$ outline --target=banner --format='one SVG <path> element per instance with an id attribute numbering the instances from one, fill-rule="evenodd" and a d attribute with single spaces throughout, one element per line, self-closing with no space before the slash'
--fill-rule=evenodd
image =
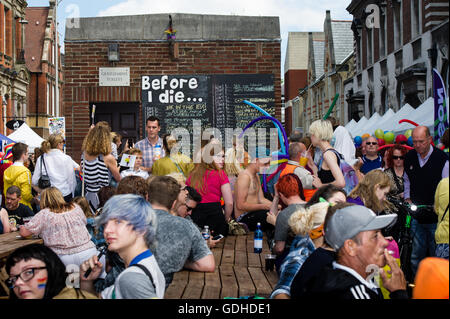
<path id="1" fill-rule="evenodd" d="M 436 145 L 443 134 L 445 130 L 449 127 L 448 121 L 448 117 L 446 103 L 446 96 L 445 85 L 439 72 L 435 69 L 433 69 L 433 85 L 434 107 L 434 141 Z"/>
<path id="2" fill-rule="evenodd" d="M 49 135 L 56 134 L 62 134 L 63 138 L 65 138 L 65 117 L 54 117 L 52 118 L 48 118 L 49 134 Z"/>

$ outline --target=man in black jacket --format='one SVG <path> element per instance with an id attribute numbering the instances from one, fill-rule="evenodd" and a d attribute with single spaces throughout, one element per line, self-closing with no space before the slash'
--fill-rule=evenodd
<path id="1" fill-rule="evenodd" d="M 413 130 L 412 135 L 414 150 L 409 151 L 406 155 L 404 166 L 405 172 L 408 176 L 410 183 L 405 185 L 404 196 L 405 200 L 416 205 L 429 205 L 430 209 L 424 209 L 418 210 L 418 214 L 413 216 L 411 224 L 411 233 L 414 234 L 412 248 L 411 259 L 412 277 L 414 277 L 420 261 L 427 256 L 433 257 L 435 254 L 435 233 L 437 225 L 437 216 L 433 211 L 432 207 L 437 186 L 441 179 L 449 176 L 449 164 L 447 155 L 439 149 L 431 145 L 432 139 L 429 129 L 424 126 L 418 126 Z"/>
<path id="2" fill-rule="evenodd" d="M 336 261 L 322 268 L 320 274 L 314 277 L 307 283 L 306 298 L 341 299 L 369 299 L 382 300 L 383 296 L 377 282 L 374 281 L 375 274 L 379 272 L 383 285 L 390 293 L 390 299 L 407 299 L 406 282 L 403 273 L 392 256 L 387 252 L 388 241 L 383 237 L 381 230 L 396 221 L 397 214 L 377 216 L 372 210 L 362 206 L 346 203 L 339 203 L 329 209 L 325 221 L 325 241 L 336 250 Z M 387 263 L 391 268 L 391 277 L 387 278 L 382 269 Z"/>

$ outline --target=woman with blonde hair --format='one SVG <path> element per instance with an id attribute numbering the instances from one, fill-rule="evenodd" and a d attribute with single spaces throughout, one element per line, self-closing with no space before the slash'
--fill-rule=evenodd
<path id="1" fill-rule="evenodd" d="M 318 178 L 314 180 L 313 185 L 318 188 L 325 184 L 329 184 L 331 183 L 336 186 L 341 188 L 345 187 L 345 180 L 342 172 L 340 168 L 340 161 L 344 158 L 331 146 L 330 142 L 333 136 L 333 131 L 331 123 L 327 120 L 316 120 L 310 125 L 309 132 L 311 136 L 311 141 L 312 145 L 319 148 L 322 152 L 322 156 L 317 167 L 310 155 L 308 153 L 309 159 L 308 164 Z"/>
<path id="2" fill-rule="evenodd" d="M 384 211 L 388 211 L 392 209 L 392 205 L 386 200 L 386 196 L 389 192 L 392 186 L 392 181 L 386 173 L 380 170 L 372 170 L 364 176 L 364 177 L 350 193 L 347 198 L 347 202 L 365 206 L 371 209 L 378 214 Z"/>
<path id="3" fill-rule="evenodd" d="M 114 157 L 111 153 L 111 135 L 109 124 L 106 122 L 102 121 L 97 123 L 94 127 L 90 129 L 82 144 L 82 151 L 83 151 L 81 164 L 83 172 L 83 191 L 85 191 L 84 195 L 88 200 L 93 210 L 97 210 L 99 202 L 97 194 L 101 187 L 109 185 L 112 176 L 116 182 L 120 181 L 121 177 L 116 159 Z"/>
<path id="4" fill-rule="evenodd" d="M 76 203 L 67 203 L 64 199 L 61 192 L 56 187 L 48 187 L 41 194 L 40 206 L 41 210 L 25 225 L 20 227 L 20 236 L 25 237 L 33 235 L 41 237 L 44 241 L 44 245 L 52 249 L 58 255 L 65 265 L 75 265 L 79 266 L 83 261 L 98 253 L 86 227 L 87 222 L 86 217 L 82 209 Z"/>
<path id="5" fill-rule="evenodd" d="M 79 170 L 80 168 L 78 164 L 69 156 L 63 153 L 63 149 L 65 142 L 64 137 L 60 134 L 51 134 L 46 141 L 43 141 L 40 148 L 43 154 L 36 159 L 36 164 L 33 176 L 32 177 L 32 184 L 36 190 L 40 193 L 43 191 L 38 186 L 41 175 L 48 175 L 50 179 L 50 184 L 60 190 L 66 202 L 70 202 L 74 194 L 76 186 L 75 170 Z"/>
<path id="6" fill-rule="evenodd" d="M 202 200 L 193 211 L 191 216 L 193 221 L 201 228 L 208 224 L 210 230 L 214 231 L 215 235 L 221 234 L 225 236 L 228 234 L 228 222 L 230 221 L 233 210 L 233 197 L 228 177 L 223 169 L 224 167 L 224 153 L 222 145 L 210 142 L 201 149 L 201 162 L 197 164 L 186 181 L 186 185 L 193 187 L 202 197 Z M 225 205 L 225 215 L 223 212 L 221 204 L 221 198 L 223 198 Z"/>

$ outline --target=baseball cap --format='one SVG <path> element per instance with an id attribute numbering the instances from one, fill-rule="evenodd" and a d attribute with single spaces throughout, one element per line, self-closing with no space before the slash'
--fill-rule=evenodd
<path id="1" fill-rule="evenodd" d="M 346 240 L 353 238 L 361 232 L 366 231 L 382 229 L 388 226 L 396 220 L 397 216 L 396 214 L 382 215 L 378 216 L 370 209 L 364 206 L 358 205 L 352 205 L 337 210 L 327 223 L 325 231 L 325 240 L 330 246 L 336 250 L 340 249 Z"/>

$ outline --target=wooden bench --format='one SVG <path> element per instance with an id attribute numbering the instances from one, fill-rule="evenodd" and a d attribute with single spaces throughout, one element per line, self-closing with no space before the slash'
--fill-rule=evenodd
<path id="1" fill-rule="evenodd" d="M 173 280 L 166 291 L 165 296 L 166 299 L 222 299 L 226 297 L 237 298 L 244 296 L 251 296 L 256 295 L 268 298 L 279 280 L 276 271 L 265 271 L 265 254 L 271 254 L 265 238 L 263 241 L 263 250 L 261 254 L 257 254 L 253 252 L 253 232 L 247 235 L 237 236 L 229 236 L 223 239 L 211 250 L 214 255 L 216 266 L 215 272 L 211 273 L 207 273 L 184 270 L 174 274 Z"/>

